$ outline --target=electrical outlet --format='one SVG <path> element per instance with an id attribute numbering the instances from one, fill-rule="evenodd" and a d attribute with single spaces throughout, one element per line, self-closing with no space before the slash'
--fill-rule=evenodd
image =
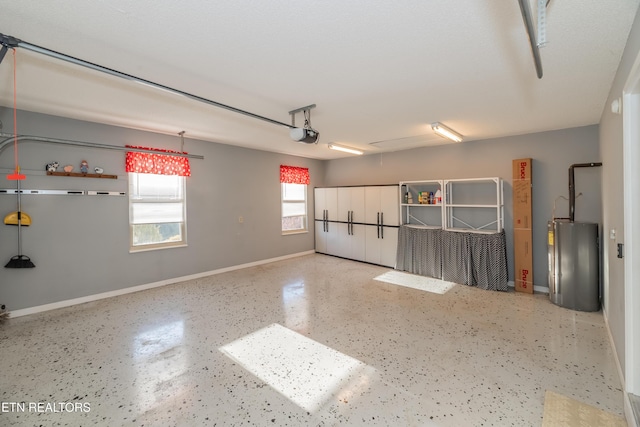
<path id="1" fill-rule="evenodd" d="M 618 243 L 617 246 L 617 256 L 618 258 L 622 258 L 624 257 L 623 244 Z"/>

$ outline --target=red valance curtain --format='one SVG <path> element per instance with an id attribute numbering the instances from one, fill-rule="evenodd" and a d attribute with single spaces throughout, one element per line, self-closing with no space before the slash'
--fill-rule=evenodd
<path id="1" fill-rule="evenodd" d="M 174 156 L 161 154 L 138 152 L 126 152 L 126 172 L 144 173 L 162 175 L 168 175 L 191 176 L 189 159 L 185 157 Z M 128 148 L 149 149 L 161 151 L 169 153 L 178 153 L 180 152 L 170 150 L 151 148 L 136 146 L 127 146 Z"/>
<path id="2" fill-rule="evenodd" d="M 303 184 L 307 185 L 310 184 L 310 180 L 308 168 L 299 167 L 282 165 L 280 167 L 280 183 L 297 184 Z"/>

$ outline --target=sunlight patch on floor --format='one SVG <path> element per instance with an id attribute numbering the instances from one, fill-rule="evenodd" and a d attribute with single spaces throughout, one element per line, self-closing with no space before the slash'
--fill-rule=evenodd
<path id="1" fill-rule="evenodd" d="M 569 426 L 592 427 L 602 426 L 613 427 L 626 427 L 627 424 L 624 418 L 618 416 L 603 410 L 549 390 L 546 390 L 544 404 L 544 410 L 542 427 L 564 427 Z"/>
<path id="2" fill-rule="evenodd" d="M 457 285 L 458 284 L 430 277 L 422 276 L 396 271 L 389 271 L 373 279 L 379 281 L 380 281 L 406 287 L 439 294 L 444 294 Z"/>
<path id="3" fill-rule="evenodd" d="M 278 324 L 273 324 L 219 348 L 219 350 L 296 404 L 310 412 L 315 412 L 332 399 L 351 395 L 350 388 L 361 389 L 374 369 L 359 361 Z"/>

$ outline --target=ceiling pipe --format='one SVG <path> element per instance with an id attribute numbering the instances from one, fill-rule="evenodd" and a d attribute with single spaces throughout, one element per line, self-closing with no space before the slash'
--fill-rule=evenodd
<path id="1" fill-rule="evenodd" d="M 0 33 L 0 43 L 5 47 L 14 48 L 18 47 L 48 56 L 97 71 L 127 80 L 136 82 L 140 84 L 169 92 L 200 102 L 250 117 L 288 128 L 295 128 L 295 126 L 246 111 L 183 91 L 128 74 L 87 61 L 68 55 L 26 42 L 11 36 L 7 36 Z"/>
<path id="2" fill-rule="evenodd" d="M 150 153 L 180 157 L 184 157 L 194 159 L 204 159 L 203 155 L 180 153 L 169 153 L 166 151 L 150 149 L 144 149 L 129 147 L 117 146 L 105 144 L 69 140 L 45 137 L 24 135 L 19 135 L 15 137 L 4 133 L 0 133 L 0 137 L 6 137 L 6 139 L 0 142 L 0 154 L 9 145 L 14 143 L 16 141 L 26 141 L 41 142 L 75 146 L 121 151 Z"/>
<path id="3" fill-rule="evenodd" d="M 538 79 L 542 79 L 543 73 L 540 55 L 539 48 L 536 42 L 535 32 L 533 24 L 531 13 L 529 7 L 529 0 L 519 0 L 519 3 L 522 15 L 529 39 L 533 57 L 537 75 Z"/>

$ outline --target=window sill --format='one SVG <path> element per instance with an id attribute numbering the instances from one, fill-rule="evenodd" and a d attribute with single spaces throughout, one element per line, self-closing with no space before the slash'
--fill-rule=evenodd
<path id="1" fill-rule="evenodd" d="M 283 231 L 282 234 L 284 236 L 289 235 L 304 234 L 310 232 L 307 230 L 297 230 L 293 231 Z"/>
<path id="2" fill-rule="evenodd" d="M 155 246 L 130 248 L 129 253 L 147 252 L 150 251 L 161 250 L 177 248 L 185 247 L 189 246 L 185 243 L 179 243 L 181 244 L 169 245 Z"/>

